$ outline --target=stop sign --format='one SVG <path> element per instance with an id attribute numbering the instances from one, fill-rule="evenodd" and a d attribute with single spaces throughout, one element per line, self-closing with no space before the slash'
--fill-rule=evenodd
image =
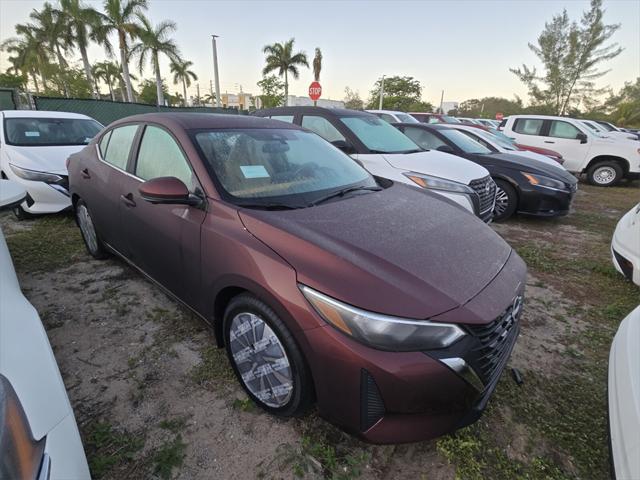
<path id="1" fill-rule="evenodd" d="M 310 84 L 309 89 L 309 96 L 311 100 L 316 101 L 321 97 L 322 89 L 322 88 L 319 82 L 315 81 Z"/>
<path id="2" fill-rule="evenodd" d="M 496 113 L 495 118 L 497 120 L 503 120 L 504 117 L 502 113 Z"/>

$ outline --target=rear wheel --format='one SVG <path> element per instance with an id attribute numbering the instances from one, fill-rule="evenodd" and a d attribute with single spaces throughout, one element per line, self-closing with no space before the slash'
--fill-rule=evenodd
<path id="1" fill-rule="evenodd" d="M 227 353 L 231 364 L 242 386 L 255 403 L 268 412 L 285 417 L 296 416 L 304 412 L 312 402 L 313 394 L 313 387 L 310 374 L 305 361 L 293 337 L 286 326 L 269 306 L 249 293 L 238 296 L 231 300 L 226 310 L 224 318 L 224 335 Z"/>
<path id="2" fill-rule="evenodd" d="M 495 179 L 496 185 L 496 201 L 494 211 L 494 221 L 498 222 L 505 220 L 514 214 L 517 209 L 518 201 L 517 193 L 513 186 L 504 180 L 499 179 Z"/>
<path id="3" fill-rule="evenodd" d="M 593 165 L 588 169 L 587 174 L 588 181 L 593 185 L 600 186 L 613 186 L 621 180 L 623 176 L 623 170 L 619 163 L 612 161 L 602 161 L 604 162 L 599 162 Z"/>
<path id="4" fill-rule="evenodd" d="M 108 255 L 104 244 L 99 237 L 96 231 L 88 208 L 86 204 L 83 200 L 79 200 L 76 205 L 75 211 L 76 215 L 76 219 L 82 235 L 85 244 L 89 253 L 96 259 L 104 259 Z"/>

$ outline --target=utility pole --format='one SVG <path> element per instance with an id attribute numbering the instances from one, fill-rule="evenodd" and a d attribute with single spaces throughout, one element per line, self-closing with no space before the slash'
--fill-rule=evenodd
<path id="1" fill-rule="evenodd" d="M 218 65 L 217 54 L 216 41 L 217 35 L 212 35 L 213 59 L 214 70 L 216 101 L 216 107 L 220 108 L 220 97 L 219 78 Z"/>
<path id="2" fill-rule="evenodd" d="M 442 90 L 441 96 L 440 109 L 440 113 L 444 115 L 443 106 L 444 90 Z"/>
<path id="3" fill-rule="evenodd" d="M 198 82 L 196 86 L 197 88 L 197 101 L 198 107 L 200 104 L 200 91 L 199 84 Z"/>
<path id="4" fill-rule="evenodd" d="M 381 86 L 379 102 L 379 109 L 381 110 L 383 109 L 383 105 L 384 87 L 384 83 L 385 75 L 383 75 L 382 78 L 381 82 Z"/>

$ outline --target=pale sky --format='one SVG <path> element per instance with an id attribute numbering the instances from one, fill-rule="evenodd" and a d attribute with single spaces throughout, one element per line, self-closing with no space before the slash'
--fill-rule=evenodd
<path id="1" fill-rule="evenodd" d="M 343 99 L 346 85 L 358 92 L 365 102 L 375 81 L 382 75 L 408 75 L 420 80 L 423 87 L 423 99 L 439 104 L 441 89 L 445 90 L 444 101 L 460 101 L 487 96 L 512 97 L 516 94 L 527 100 L 526 89 L 508 69 L 523 64 L 536 65 L 536 58 L 527 46 L 528 41 L 534 43 L 545 22 L 566 7 L 571 19 L 577 20 L 589 6 L 588 0 L 543 0 L 357 1 L 277 1 L 150 0 L 148 15 L 154 23 L 168 18 L 178 24 L 175 39 L 184 58 L 193 61 L 201 92 L 208 91 L 213 70 L 210 34 L 217 33 L 221 90 L 236 93 L 242 85 L 243 91 L 258 94 L 264 59 L 261 49 L 264 45 L 294 37 L 296 49 L 306 51 L 310 64 L 316 47 L 321 47 L 323 54 L 322 86 L 324 98 Z M 605 22 L 622 24 L 612 39 L 625 48 L 624 52 L 605 66 L 612 70 L 599 81 L 599 86 L 609 85 L 616 91 L 627 81 L 634 81 L 640 74 L 640 0 L 605 0 Z M 42 7 L 43 1 L 25 0 L 0 0 L 0 41 L 14 35 L 14 24 L 27 22 L 30 10 Z M 312 79 L 312 70 L 303 69 L 299 80 L 290 80 L 290 94 L 305 95 Z M 162 75 L 169 81 L 170 92 L 182 91 L 181 85 L 175 86 L 171 82 L 167 59 L 161 62 Z M 89 51 L 90 61 L 102 61 L 106 56 L 101 46 L 93 45 Z M 6 53 L 1 52 L 0 69 L 7 69 Z M 103 2 L 88 1 L 98 9 Z M 195 95 L 195 83 L 187 94 Z M 149 68 L 145 77 L 153 77 Z"/>

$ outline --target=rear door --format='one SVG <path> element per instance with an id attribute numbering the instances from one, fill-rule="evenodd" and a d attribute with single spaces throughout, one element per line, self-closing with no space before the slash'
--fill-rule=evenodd
<path id="1" fill-rule="evenodd" d="M 190 192 L 205 198 L 200 184 L 181 146 L 169 131 L 160 126 L 148 124 L 144 127 L 131 168 L 132 175 L 127 178 L 120 202 L 123 231 L 127 241 L 125 255 L 137 266 L 159 283 L 188 304 L 194 305 L 200 286 L 200 261 L 201 257 L 200 228 L 206 214 L 206 204 L 199 206 L 153 204 L 144 200 L 138 191 L 142 182 L 159 177 L 175 177 L 184 182 Z"/>
<path id="2" fill-rule="evenodd" d="M 510 138 L 515 139 L 517 143 L 537 147 L 552 148 L 545 143 L 545 139 L 543 138 L 545 125 L 545 120 L 541 118 L 515 118 L 509 130 L 503 132 Z"/>
<path id="3" fill-rule="evenodd" d="M 558 152 L 563 156 L 564 160 L 563 166 L 570 171 L 577 172 L 582 170 L 582 166 L 593 141 L 593 137 L 573 124 L 569 122 L 561 120 L 547 120 L 544 130 L 543 142 L 542 146 Z M 587 134 L 587 142 L 582 144 L 580 139 L 575 137 L 582 133 Z"/>

